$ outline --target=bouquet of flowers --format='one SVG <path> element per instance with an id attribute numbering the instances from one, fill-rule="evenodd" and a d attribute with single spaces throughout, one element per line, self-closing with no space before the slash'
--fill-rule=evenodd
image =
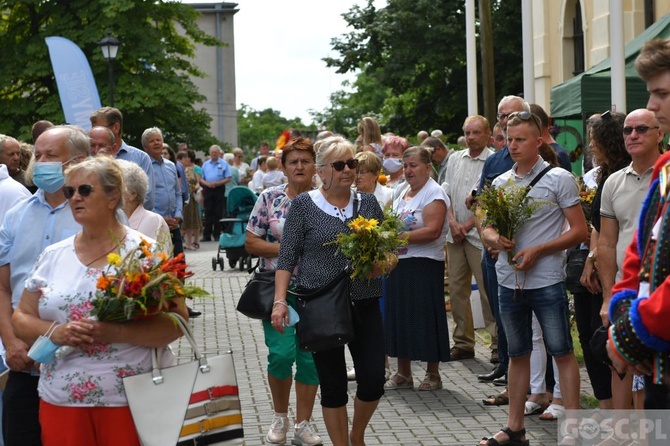
<path id="1" fill-rule="evenodd" d="M 207 292 L 196 286 L 186 285 L 183 281 L 194 273 L 187 271 L 183 253 L 171 258 L 164 252 L 152 252 L 150 243 L 143 239 L 141 243 L 135 248 L 126 253 L 124 257 L 114 253 L 107 255 L 108 265 L 98 280 L 96 293 L 92 303 L 91 313 L 98 321 L 120 322 L 153 316 L 160 313 L 169 311 L 171 301 L 175 298 L 209 296 Z"/>
<path id="2" fill-rule="evenodd" d="M 478 209 L 476 213 L 478 218 L 482 221 L 482 226 L 493 226 L 501 236 L 511 240 L 526 220 L 546 202 L 532 201 L 526 196 L 531 187 L 518 185 L 515 180 L 511 179 L 499 187 L 488 186 L 484 187 L 481 194 L 477 197 Z M 513 263 L 514 251 L 508 253 L 508 261 L 511 266 Z"/>
<path id="3" fill-rule="evenodd" d="M 367 219 L 363 216 L 359 216 L 348 224 L 351 233 L 340 233 L 335 241 L 326 244 L 334 243 L 338 245 L 338 252 L 344 254 L 346 258 L 350 260 L 352 272 L 350 277 L 353 279 L 357 277 L 370 278 L 376 265 L 383 275 L 387 275 L 394 266 L 397 261 L 398 250 L 407 243 L 405 239 L 400 237 L 400 232 L 403 227 L 402 223 L 389 206 L 384 211 L 384 221 L 380 223 L 377 219 Z"/>
<path id="4" fill-rule="evenodd" d="M 578 180 L 580 204 L 584 213 L 587 223 L 591 223 L 592 217 L 592 206 L 597 190 L 594 188 L 589 188 L 584 182 L 582 177 L 579 177 Z"/>

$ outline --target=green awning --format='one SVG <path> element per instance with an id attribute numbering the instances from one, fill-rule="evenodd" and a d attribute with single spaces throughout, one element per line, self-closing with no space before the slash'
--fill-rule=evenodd
<path id="1" fill-rule="evenodd" d="M 550 95 L 550 109 L 552 118 L 583 117 L 610 109 L 611 105 L 611 68 L 610 59 L 607 58 L 592 68 L 569 80 L 552 88 Z M 625 73 L 626 81 L 627 109 L 632 110 L 645 107 L 648 99 L 645 82 L 638 75 L 634 67 L 634 62 L 642 46 L 649 40 L 656 38 L 665 38 L 670 37 L 670 14 L 666 14 L 625 46 Z"/>

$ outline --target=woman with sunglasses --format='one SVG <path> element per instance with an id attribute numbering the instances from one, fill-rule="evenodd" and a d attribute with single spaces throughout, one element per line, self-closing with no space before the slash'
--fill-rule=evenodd
<path id="1" fill-rule="evenodd" d="M 107 256 L 112 253 L 123 255 L 141 243 L 141 234 L 119 223 L 115 212 L 122 206 L 123 175 L 116 161 L 106 155 L 84 161 L 66 170 L 63 190 L 75 219 L 82 227 L 81 232 L 49 247 L 43 252 L 33 269 L 12 320 L 15 334 L 28 344 L 33 344 L 39 336 L 51 331 L 51 340 L 54 344 L 74 347 L 74 351 L 48 364 L 41 364 L 39 385 L 40 405 L 39 413 L 43 445 L 49 446 L 112 445 L 140 445 L 123 387 L 122 377 L 151 371 L 151 348 L 164 348 L 161 357 L 164 366 L 174 364 L 174 357 L 167 346 L 183 334 L 168 315 L 159 315 L 150 319 L 120 323 L 94 321 L 90 319 L 91 299 L 96 290 L 96 284 L 108 263 Z M 178 299 L 170 310 L 188 318 L 183 299 Z"/>
<path id="2" fill-rule="evenodd" d="M 311 353 L 298 350 L 295 327 L 283 327 L 283 334 L 275 329 L 268 320 L 262 320 L 265 343 L 268 348 L 268 381 L 273 401 L 274 414 L 265 442 L 272 444 L 284 444 L 289 428 L 288 414 L 290 393 L 293 382 L 293 363 L 296 367 L 295 380 L 295 420 L 292 444 L 313 445 L 322 444 L 321 437 L 315 433 L 310 422 L 319 381 Z M 312 189 L 312 178 L 315 172 L 315 154 L 312 142 L 307 138 L 299 137 L 290 139 L 282 150 L 282 166 L 288 180 L 287 183 L 265 189 L 260 195 L 249 217 L 245 246 L 247 253 L 260 256 L 259 267 L 263 270 L 276 270 L 277 257 L 280 249 L 285 222 L 293 201 L 298 195 Z M 296 301 L 289 297 L 287 303 L 295 307 Z M 260 157 L 259 166 L 264 163 L 265 157 Z"/>
<path id="3" fill-rule="evenodd" d="M 386 348 L 389 356 L 398 358 L 397 373 L 388 380 L 384 387 L 389 390 L 414 388 L 411 360 L 427 361 L 426 374 L 418 390 L 434 390 L 442 388 L 442 381 L 439 372 L 439 363 L 450 359 L 449 337 L 444 300 L 444 270 L 445 260 L 444 245 L 448 227 L 446 216 L 450 201 L 443 189 L 431 177 L 432 166 L 430 152 L 424 147 L 411 147 L 404 152 L 403 161 L 406 184 L 398 186 L 394 194 L 393 209 L 404 223 L 408 245 L 400 250 L 398 267 L 389 275 L 386 288 L 385 329 Z"/>
<path id="4" fill-rule="evenodd" d="M 347 260 L 332 243 L 341 232 L 350 233 L 348 225 L 356 213 L 366 218 L 383 219 L 383 213 L 374 195 L 357 193 L 351 190 L 359 163 L 354 157 L 354 146 L 342 137 L 334 136 L 318 142 L 316 169 L 322 183 L 321 188 L 301 194 L 294 199 L 285 224 L 277 262 L 275 300 L 271 320 L 272 326 L 282 333 L 288 324 L 287 293 L 292 273 L 297 266 L 297 271 L 292 284 L 299 288 L 316 289 L 328 284 L 346 268 Z M 332 444 L 336 446 L 363 445 L 366 428 L 384 392 L 384 344 L 382 322 L 378 301 L 382 293 L 380 278 L 352 279 L 351 289 L 354 317 L 354 338 L 348 345 L 355 366 L 357 387 L 351 433 L 348 429 L 348 418 L 346 405 L 348 400 L 348 385 L 344 346 L 313 353 L 321 388 L 321 401 L 323 416 Z"/>

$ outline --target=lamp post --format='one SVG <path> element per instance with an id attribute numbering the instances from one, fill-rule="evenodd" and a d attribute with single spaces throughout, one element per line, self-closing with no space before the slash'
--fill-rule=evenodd
<path id="1" fill-rule="evenodd" d="M 101 48 L 104 57 L 108 63 L 109 79 L 110 101 L 110 106 L 114 107 L 114 101 L 113 97 L 114 89 L 114 81 L 113 62 L 116 58 L 119 47 L 121 44 L 119 40 L 113 37 L 108 33 L 106 37 L 101 40 L 98 44 Z"/>

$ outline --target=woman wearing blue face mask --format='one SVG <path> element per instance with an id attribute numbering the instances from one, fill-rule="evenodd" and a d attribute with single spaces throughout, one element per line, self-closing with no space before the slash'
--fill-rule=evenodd
<path id="1" fill-rule="evenodd" d="M 386 184 L 386 186 L 393 188 L 402 183 L 404 183 L 404 179 L 402 157 L 405 150 L 409 147 L 409 143 L 405 138 L 397 136 L 391 136 L 386 139 L 382 148 L 384 170 L 389 173 L 390 178 Z"/>

